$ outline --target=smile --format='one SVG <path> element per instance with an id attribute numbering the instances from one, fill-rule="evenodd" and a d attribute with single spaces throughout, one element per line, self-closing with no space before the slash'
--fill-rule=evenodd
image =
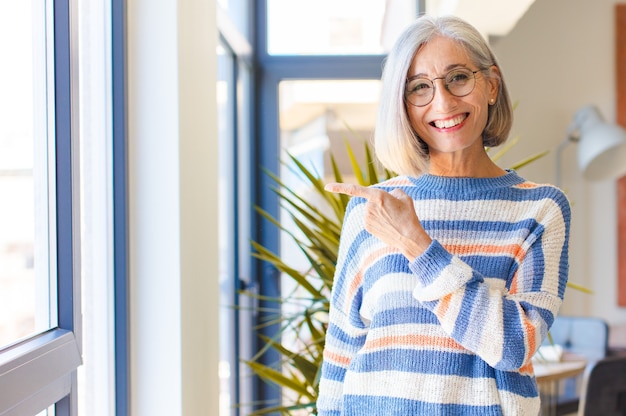
<path id="1" fill-rule="evenodd" d="M 467 113 L 465 113 L 446 120 L 436 120 L 430 123 L 432 125 L 437 128 L 443 129 L 446 128 L 451 128 L 456 126 L 463 122 L 467 117 Z"/>

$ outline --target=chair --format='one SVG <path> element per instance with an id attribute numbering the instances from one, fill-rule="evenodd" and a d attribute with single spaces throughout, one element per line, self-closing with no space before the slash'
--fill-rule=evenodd
<path id="1" fill-rule="evenodd" d="M 612 356 L 600 360 L 588 366 L 585 372 L 583 380 L 578 416 L 626 416 L 626 356 Z"/>
<path id="2" fill-rule="evenodd" d="M 602 318 L 589 317 L 557 316 L 550 330 L 550 336 L 554 344 L 561 345 L 565 351 L 582 356 L 591 361 L 602 359 L 607 355 L 608 349 L 608 342 L 609 328 L 607 323 Z M 550 345 L 550 340 L 546 339 L 543 345 Z"/>
<path id="3" fill-rule="evenodd" d="M 543 345 L 550 345 L 551 342 L 562 346 L 565 352 L 572 353 L 583 357 L 592 362 L 603 359 L 608 354 L 608 341 L 609 329 L 608 325 L 603 319 L 592 317 L 557 316 L 550 330 L 550 338 L 545 340 Z M 556 416 L 562 416 L 576 412 L 579 407 L 579 391 L 577 378 L 566 379 L 563 385 L 563 391 L 557 399 Z"/>

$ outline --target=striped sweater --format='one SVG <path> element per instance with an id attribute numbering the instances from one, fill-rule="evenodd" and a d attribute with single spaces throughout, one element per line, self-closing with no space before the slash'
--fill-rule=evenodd
<path id="1" fill-rule="evenodd" d="M 567 280 L 570 207 L 565 195 L 556 187 L 528 182 L 511 170 L 495 178 L 454 178 L 429 175 L 395 178 L 376 186 L 389 191 L 399 187 L 412 198 L 421 224 L 434 241 L 423 254 L 411 262 L 397 250 L 386 245 L 366 231 L 363 224 L 365 199 L 352 197 L 345 215 L 333 290 L 317 407 L 320 416 L 507 415 L 539 415 L 540 402 L 531 359 L 546 335 L 561 305 Z"/>

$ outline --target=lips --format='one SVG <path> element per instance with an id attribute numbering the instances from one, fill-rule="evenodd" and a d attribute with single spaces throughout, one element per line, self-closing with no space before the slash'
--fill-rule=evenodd
<path id="1" fill-rule="evenodd" d="M 454 127 L 462 123 L 467 117 L 469 113 L 465 113 L 445 120 L 436 120 L 430 123 L 433 126 L 440 129 L 446 129 Z"/>

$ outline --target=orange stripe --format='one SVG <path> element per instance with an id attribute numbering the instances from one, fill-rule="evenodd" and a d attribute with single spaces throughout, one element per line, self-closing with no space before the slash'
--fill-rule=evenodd
<path id="1" fill-rule="evenodd" d="M 437 308 L 436 314 L 440 317 L 441 317 L 445 316 L 449 308 L 452 296 L 452 294 L 448 294 L 441 299 Z"/>
<path id="2" fill-rule="evenodd" d="M 450 245 L 445 245 L 446 249 L 453 254 L 460 255 L 468 255 L 480 253 L 487 254 L 507 254 L 518 259 L 522 256 L 519 255 L 524 253 L 520 246 L 516 244 L 504 245 Z"/>
<path id="3" fill-rule="evenodd" d="M 364 272 L 376 261 L 385 255 L 399 252 L 398 250 L 387 246 L 385 246 L 371 253 L 364 259 L 363 264 L 361 264 L 358 271 L 350 283 L 348 290 L 348 299 L 352 299 L 362 283 Z"/>
<path id="4" fill-rule="evenodd" d="M 528 348 L 527 346 L 528 355 L 526 358 L 528 362 L 531 360 L 532 356 L 536 350 L 536 330 L 534 325 L 532 325 L 531 321 L 525 317 L 524 318 L 523 322 L 525 329 L 526 334 L 528 341 Z"/>
<path id="5" fill-rule="evenodd" d="M 525 365 L 519 369 L 519 371 L 521 374 L 525 374 L 529 375 L 534 374 L 534 368 L 531 360 L 529 360 L 526 365 Z"/>
<path id="6" fill-rule="evenodd" d="M 466 350 L 452 338 L 440 336 L 414 335 L 404 335 L 402 336 L 397 336 L 383 337 L 367 342 L 363 349 L 369 350 L 383 347 L 400 346 L 407 346 L 411 347 L 422 346 L 431 346 L 441 348 L 445 348 L 461 350 Z"/>
<path id="7" fill-rule="evenodd" d="M 528 182 L 525 182 L 515 186 L 516 188 L 525 189 L 532 189 L 537 188 L 542 185 Z"/>
<path id="8" fill-rule="evenodd" d="M 514 275 L 513 277 L 509 291 L 509 294 L 512 295 L 517 293 L 518 291 L 518 280 L 519 270 L 517 270 Z"/>
<path id="9" fill-rule="evenodd" d="M 350 363 L 350 358 L 342 355 L 336 354 L 327 350 L 325 350 L 323 355 L 324 359 L 330 362 L 333 362 L 341 365 L 348 366 Z"/>
<path id="10" fill-rule="evenodd" d="M 412 184 L 410 180 L 408 178 L 404 177 L 395 177 L 378 184 L 381 186 L 407 186 Z"/>

